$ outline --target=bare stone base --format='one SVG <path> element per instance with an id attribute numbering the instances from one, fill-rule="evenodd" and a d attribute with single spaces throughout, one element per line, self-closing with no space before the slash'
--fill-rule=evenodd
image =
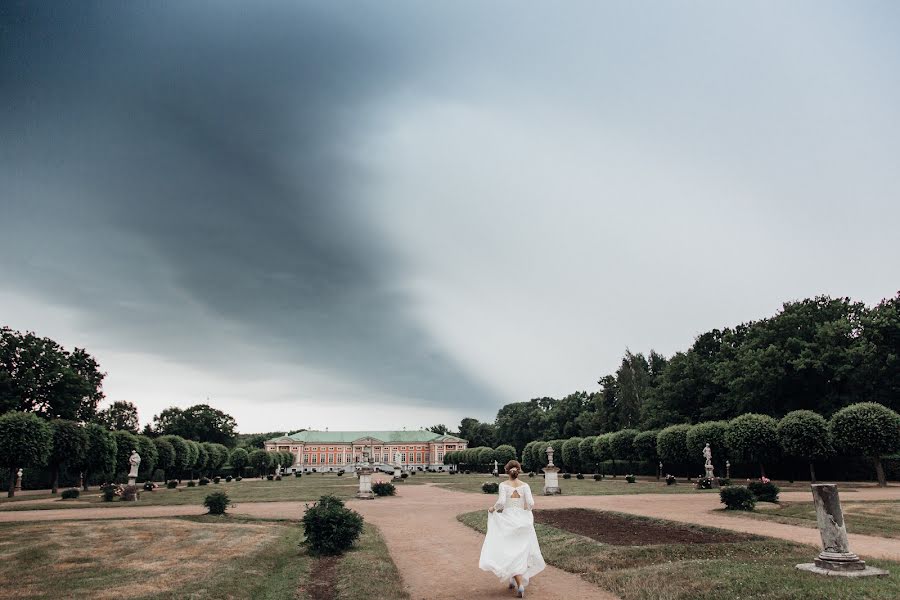
<path id="1" fill-rule="evenodd" d="M 560 495 L 561 493 L 561 488 L 559 487 L 545 487 L 544 490 L 544 495 Z"/>
<path id="2" fill-rule="evenodd" d="M 819 575 L 856 578 L 854 577 L 883 576 L 888 576 L 888 571 L 873 567 L 867 566 L 860 570 L 836 570 L 823 568 L 818 566 L 814 563 L 804 563 L 796 565 L 797 569 L 814 573 Z"/>
<path id="3" fill-rule="evenodd" d="M 375 497 L 374 493 L 370 491 L 371 492 L 359 492 L 356 494 L 356 498 L 359 499 L 374 499 Z"/>

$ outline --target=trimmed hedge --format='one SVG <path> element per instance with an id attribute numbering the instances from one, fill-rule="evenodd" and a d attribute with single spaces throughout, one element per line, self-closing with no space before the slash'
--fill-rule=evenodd
<path id="1" fill-rule="evenodd" d="M 725 504 L 726 510 L 735 510 L 752 511 L 755 507 L 756 500 L 753 494 L 747 487 L 741 486 L 727 486 L 720 489 L 720 499 L 721 503 Z"/>

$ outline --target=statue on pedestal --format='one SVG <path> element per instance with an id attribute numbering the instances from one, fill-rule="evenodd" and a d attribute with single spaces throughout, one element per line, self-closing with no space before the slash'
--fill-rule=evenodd
<path id="1" fill-rule="evenodd" d="M 16 473 L 16 480 L 14 490 L 17 491 L 21 491 L 22 485 L 23 469 L 19 468 Z"/>
<path id="2" fill-rule="evenodd" d="M 553 464 L 553 456 L 554 450 L 551 445 L 547 447 L 548 465 L 543 469 L 544 475 L 544 495 L 550 495 L 561 494 L 561 488 L 559 487 L 558 476 L 559 468 Z"/>
<path id="3" fill-rule="evenodd" d="M 714 479 L 714 469 L 712 461 L 712 453 L 711 448 L 708 442 L 703 449 L 703 454 L 705 461 L 705 467 L 706 477 L 710 479 Z"/>
<path id="4" fill-rule="evenodd" d="M 130 470 L 128 474 L 129 485 L 135 485 L 139 467 L 141 461 L 141 457 L 136 450 L 133 450 L 129 458 Z"/>

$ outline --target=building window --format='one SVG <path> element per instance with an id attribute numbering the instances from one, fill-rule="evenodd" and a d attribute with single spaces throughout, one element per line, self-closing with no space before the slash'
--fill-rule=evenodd
<path id="1" fill-rule="evenodd" d="M 401 462 L 406 463 L 406 453 L 404 452 L 402 453 L 401 454 Z"/>
<path id="2" fill-rule="evenodd" d="M 304 463 L 308 463 L 309 461 L 309 455 L 304 453 L 303 458 Z"/>
<path id="3" fill-rule="evenodd" d="M 422 455 L 421 453 L 417 453 L 416 456 L 416 461 L 417 463 L 421 463 L 422 461 Z"/>
<path id="4" fill-rule="evenodd" d="M 443 461 L 444 453 L 442 452 L 438 452 L 437 455 L 437 462 L 441 462 Z"/>

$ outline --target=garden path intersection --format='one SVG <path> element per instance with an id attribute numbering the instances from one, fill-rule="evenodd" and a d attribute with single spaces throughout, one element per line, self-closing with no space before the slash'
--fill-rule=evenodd
<path id="1" fill-rule="evenodd" d="M 458 514 L 488 508 L 491 499 L 482 495 L 452 491 L 431 484 L 400 486 L 396 497 L 370 501 L 349 501 L 348 506 L 361 513 L 367 521 L 379 527 L 410 595 L 414 600 L 452 598 L 506 598 L 510 594 L 493 576 L 476 569 L 483 536 L 455 520 Z M 721 507 L 717 494 L 693 494 L 650 494 L 595 496 L 557 496 L 536 498 L 539 509 L 580 508 L 613 511 L 714 527 L 792 541 L 822 547 L 817 529 L 727 515 L 717 511 Z M 0 522 L 165 517 L 203 514 L 203 506 L 179 505 L 175 506 L 138 506 L 98 508 L 0 511 Z M 529 590 L 531 598 L 561 599 L 565 598 L 610 599 L 616 598 L 573 574 L 548 566 L 547 570 L 535 579 Z M 298 519 L 304 508 L 304 502 L 240 502 L 232 513 L 259 518 Z M 863 557 L 900 560 L 900 540 L 850 533 L 851 550 Z M 900 500 L 900 487 L 845 491 L 844 501 Z M 812 501 L 810 492 L 792 492 L 781 493 L 781 500 L 788 502 Z M 464 572 L 460 567 L 471 563 L 471 571 Z M 453 548 L 452 557 L 447 555 L 447 548 Z"/>

